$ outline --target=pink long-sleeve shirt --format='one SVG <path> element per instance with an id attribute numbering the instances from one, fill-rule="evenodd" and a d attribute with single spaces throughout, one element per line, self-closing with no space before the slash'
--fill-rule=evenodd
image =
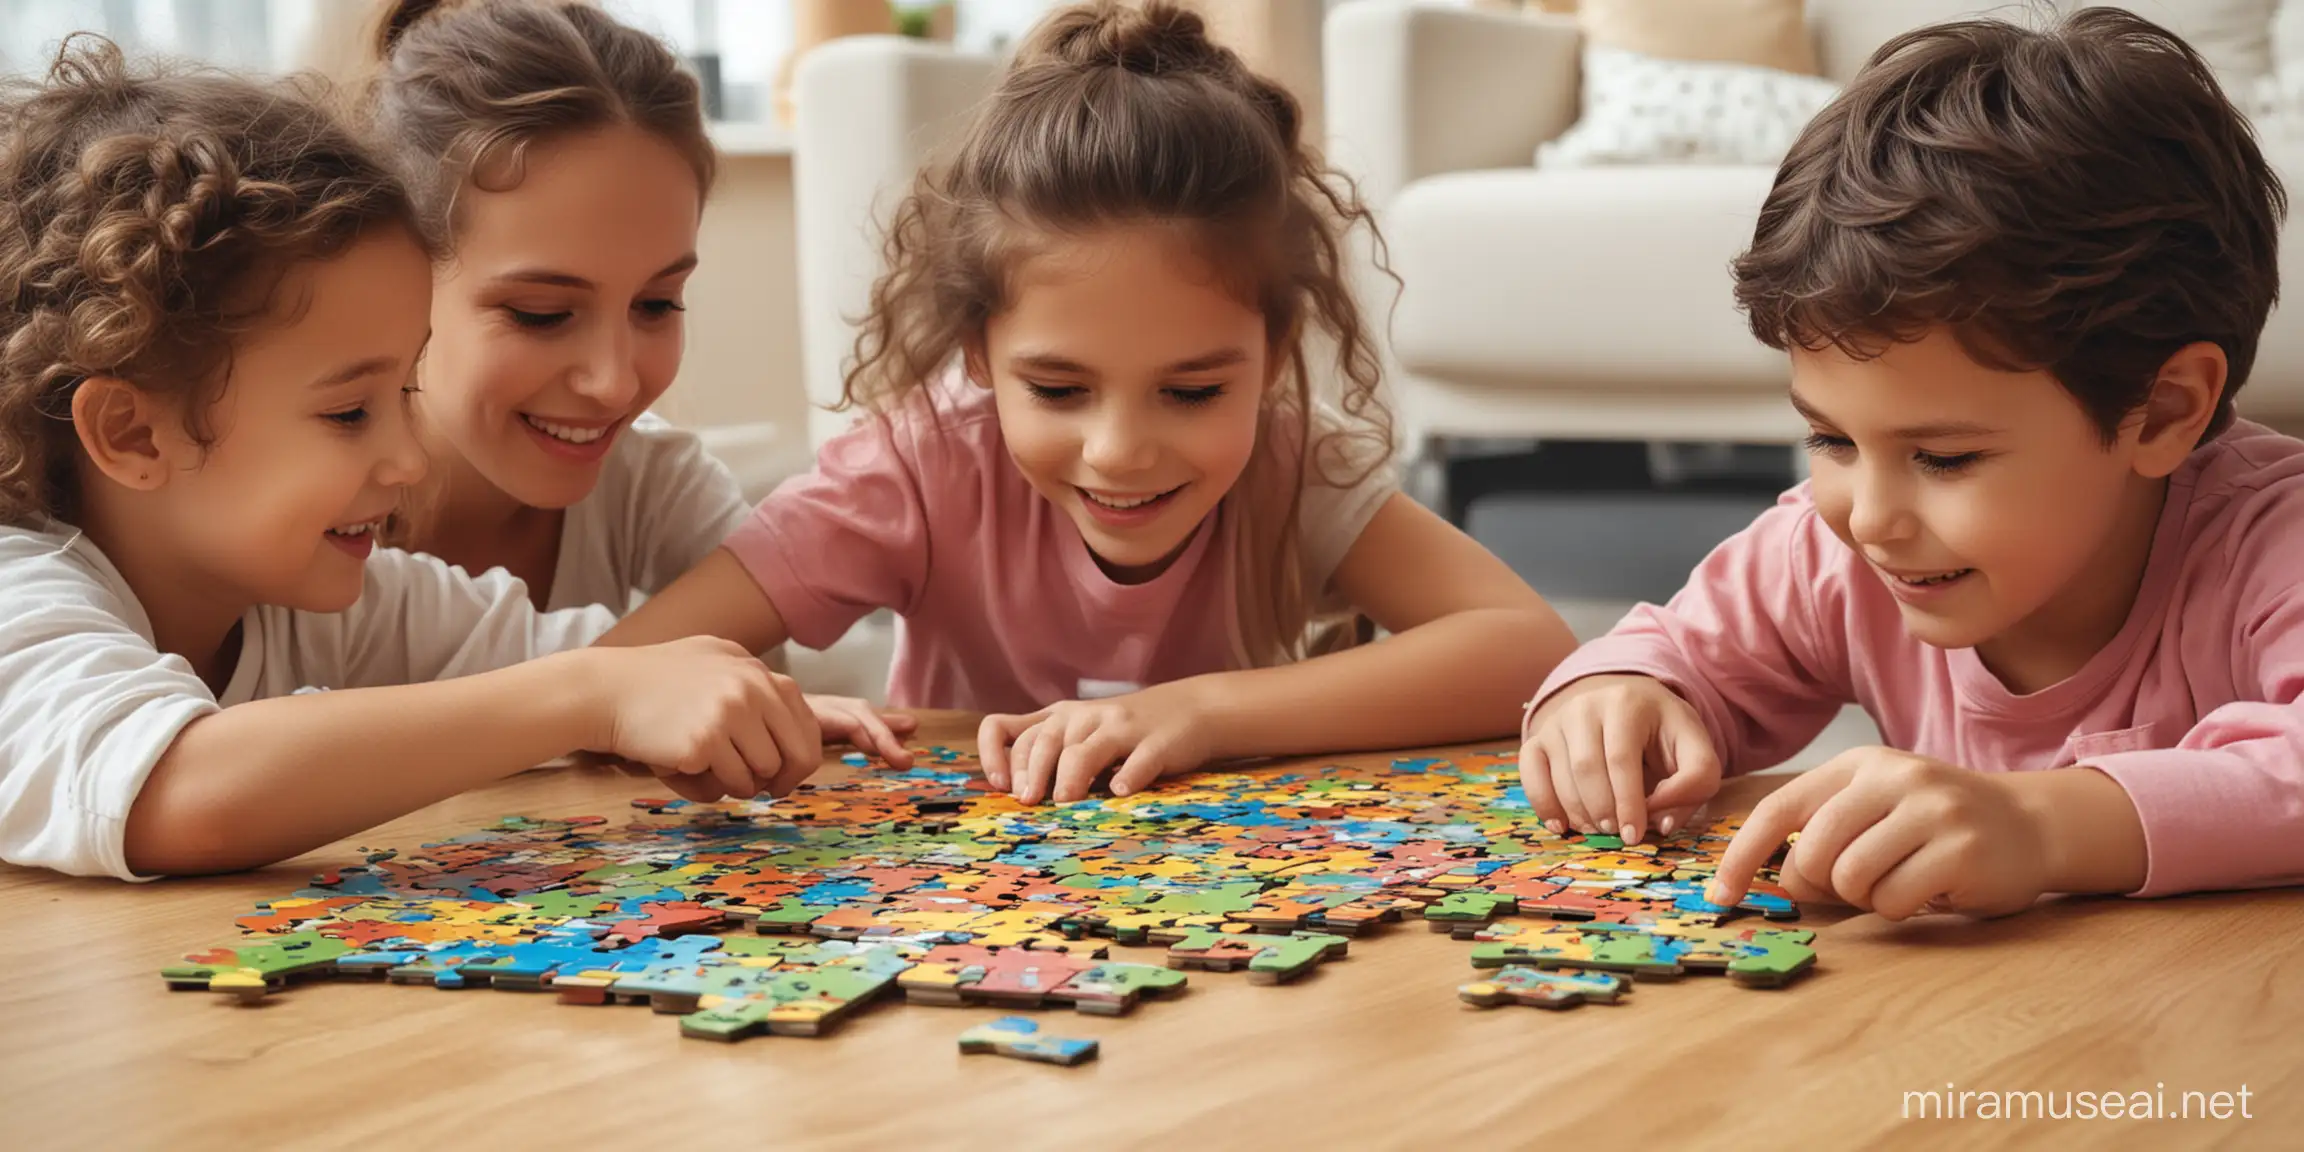
<path id="1" fill-rule="evenodd" d="M 2083 765 L 2101 770 L 2124 787 L 2141 817 L 2150 861 L 2141 895 L 2304 882 L 2304 447 L 2304 443 L 2243 421 L 2194 453 L 2171 479 L 2140 591 L 2124 628 L 2075 675 L 2029 696 L 2010 692 L 1969 649 L 1934 648 L 1905 634 L 1893 597 L 1820 518 L 1805 484 L 1711 554 L 1667 606 L 1641 605 L 1611 633 L 1582 648 L 1548 677 L 1531 708 L 1576 679 L 1602 673 L 1645 673 L 1675 689 L 1700 713 L 1731 775 L 1779 763 L 1811 741 L 1846 702 L 1863 706 L 1890 746 L 1982 771 L 2026 771 Z"/>
<path id="2" fill-rule="evenodd" d="M 1220 505 L 1163 573 L 1143 583 L 1121 584 L 1105 575 L 1069 516 L 1037 493 L 1009 457 L 992 392 L 954 379 L 915 392 L 885 419 L 869 418 L 822 446 L 816 470 L 779 486 L 724 542 L 776 607 L 793 639 L 810 648 L 826 648 L 873 609 L 891 608 L 902 620 L 887 693 L 891 706 L 1024 713 L 1064 700 L 1112 694 L 1237 667 L 1233 642 L 1233 542 Z M 1311 482 L 1304 489 L 1298 527 L 1304 586 L 1319 595 L 1376 513 L 1398 488 L 1388 469 L 1371 469 L 1347 487 Z"/>

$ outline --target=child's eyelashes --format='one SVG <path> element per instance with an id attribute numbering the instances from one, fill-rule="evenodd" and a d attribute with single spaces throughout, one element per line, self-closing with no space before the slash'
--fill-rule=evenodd
<path id="1" fill-rule="evenodd" d="M 1085 394 L 1086 388 L 1075 385 L 1053 385 L 1030 381 L 1025 381 L 1025 387 L 1029 395 L 1037 402 L 1053 406 L 1063 405 L 1078 399 Z"/>
<path id="2" fill-rule="evenodd" d="M 1983 452 L 1971 452 L 1955 454 L 1937 454 L 1917 451 L 1914 458 L 1924 472 L 1934 475 L 1947 475 L 1960 473 L 1985 457 Z"/>
<path id="3" fill-rule="evenodd" d="M 1830 457 L 1839 455 L 1853 450 L 1853 443 L 1848 438 L 1819 432 L 1812 432 L 1804 439 L 1803 446 L 1810 454 Z"/>
<path id="4" fill-rule="evenodd" d="M 365 423 L 369 415 L 366 404 L 350 408 L 322 414 L 322 418 L 347 429 L 357 429 Z"/>
<path id="5" fill-rule="evenodd" d="M 1947 476 L 1962 473 L 1987 457 L 1988 453 L 1979 451 L 1951 454 L 1914 451 L 1912 460 L 1924 473 L 1935 476 Z M 1856 451 L 1853 441 L 1845 437 L 1821 432 L 1812 432 L 1804 439 L 1803 446 L 1810 454 L 1833 459 L 1841 458 Z"/>
<path id="6" fill-rule="evenodd" d="M 647 318 L 653 320 L 661 320 L 686 310 L 684 305 L 679 301 L 671 299 L 649 299 L 638 302 L 634 307 Z"/>
<path id="7" fill-rule="evenodd" d="M 1085 397 L 1089 389 L 1078 385 L 1062 385 L 1025 381 L 1024 385 L 1029 395 L 1037 402 L 1053 406 L 1070 404 Z M 1224 385 L 1205 385 L 1201 386 L 1172 386 L 1161 389 L 1161 395 L 1170 402 L 1189 407 L 1203 406 L 1212 403 L 1225 393 Z"/>

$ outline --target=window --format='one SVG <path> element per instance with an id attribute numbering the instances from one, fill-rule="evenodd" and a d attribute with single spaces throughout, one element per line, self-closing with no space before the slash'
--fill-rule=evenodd
<path id="1" fill-rule="evenodd" d="M 691 62 L 703 83 L 709 119 L 750 123 L 769 119 L 770 93 L 779 68 L 793 45 L 794 11 L 790 0 L 601 0 L 603 8 L 624 22 L 658 36 Z"/>
<path id="2" fill-rule="evenodd" d="M 131 53 L 170 54 L 245 71 L 286 72 L 340 54 L 321 50 L 317 37 L 348 35 L 355 23 L 363 34 L 383 0 L 0 0 L 0 71 L 29 75 L 44 71 L 63 38 L 76 30 L 105 34 Z M 598 0 L 604 9 L 629 24 L 658 36 L 693 64 L 704 84 L 708 115 L 716 120 L 753 124 L 769 120 L 772 88 L 795 41 L 795 0 Z M 954 5 L 955 46 L 964 51 L 1001 53 L 1011 47 L 1057 0 L 946 0 Z M 359 5 L 362 18 L 353 23 L 332 6 Z M 937 0 L 893 0 L 897 7 L 935 7 Z"/>
<path id="3" fill-rule="evenodd" d="M 0 71 L 19 74 L 44 73 L 64 37 L 75 31 L 92 31 L 109 37 L 131 53 L 154 53 L 179 56 L 248 71 L 285 71 L 300 66 L 307 58 L 323 0 L 8 0 L 0 5 Z"/>

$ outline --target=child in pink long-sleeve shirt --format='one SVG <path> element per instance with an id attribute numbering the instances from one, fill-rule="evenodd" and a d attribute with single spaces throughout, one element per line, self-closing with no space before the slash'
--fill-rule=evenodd
<path id="1" fill-rule="evenodd" d="M 821 449 L 817 470 L 780 488 L 711 556 L 626 619 L 608 643 L 654 642 L 704 632 L 763 650 L 788 638 L 822 648 L 874 609 L 892 609 L 903 625 L 889 686 L 892 705 L 986 711 L 978 742 L 988 780 L 1027 802 L 1080 800 L 1106 771 L 1119 794 L 1214 760 L 1451 742 L 1513 729 L 1524 691 L 1574 646 L 1566 624 L 1498 558 L 1400 493 L 1385 466 L 1391 435 L 1372 344 L 1350 287 L 1346 231 L 1367 213 L 1310 148 L 1295 100 L 1210 39 L 1199 16 L 1173 3 L 1103 3 L 1059 9 L 1038 26 L 951 156 L 923 173 L 897 208 L 845 391 L 869 416 Z M 1374 644 L 1316 644 L 1315 619 L 1351 615 L 1392 633 Z M 1316 402 L 1313 356 L 1333 354 L 1335 404 Z M 780 794 L 809 770 L 797 765 L 768 786 Z"/>
<path id="2" fill-rule="evenodd" d="M 2232 416 L 2277 287 L 2276 243 L 2286 196 L 2204 62 L 2177 38 L 2130 14 L 2092 9 L 2044 32 L 1980 21 L 1927 28 L 1893 41 L 1807 131 L 1785 162 L 1735 277 L 1756 335 L 1793 358 L 1792 402 L 1812 427 L 1813 478 L 1710 556 L 1666 607 L 1646 606 L 1555 670 L 1529 707 L 1521 770 L 1532 804 L 1553 822 L 1640 837 L 1651 817 L 1667 832 L 1732 773 L 1772 765 L 1806 744 L 1847 701 L 1864 705 L 1890 745 L 1847 752 L 1766 798 L 1730 847 L 1712 897 L 1734 900 L 1758 865 L 1795 830 L 1783 877 L 1796 898 L 1845 902 L 1895 920 L 1923 911 L 2011 913 L 2049 892 L 2159 894 L 2304 881 L 2304 444 Z"/>

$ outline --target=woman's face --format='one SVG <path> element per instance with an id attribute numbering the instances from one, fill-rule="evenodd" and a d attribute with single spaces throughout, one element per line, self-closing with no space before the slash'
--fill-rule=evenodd
<path id="1" fill-rule="evenodd" d="M 692 167 L 672 145 L 641 129 L 621 125 L 530 147 L 517 182 L 497 192 L 469 182 L 460 192 L 452 259 L 438 271 L 432 308 L 432 338 L 423 369 L 421 405 L 431 428 L 482 478 L 527 507 L 563 509 L 588 496 L 619 433 L 665 391 L 677 373 L 683 350 L 682 292 L 696 258 L 702 194 Z"/>

